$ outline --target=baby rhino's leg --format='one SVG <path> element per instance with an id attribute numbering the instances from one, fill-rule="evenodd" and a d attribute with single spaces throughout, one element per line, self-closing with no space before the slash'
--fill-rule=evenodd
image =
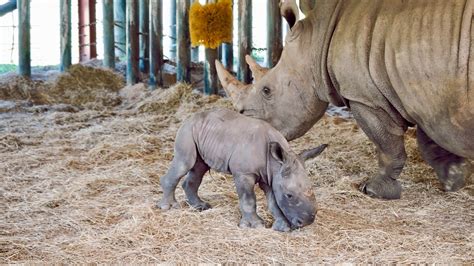
<path id="1" fill-rule="evenodd" d="M 212 207 L 210 204 L 201 200 L 201 199 L 198 195 L 198 190 L 203 178 L 204 174 L 210 169 L 208 165 L 203 161 L 198 154 L 195 164 L 192 169 L 188 172 L 187 176 L 182 185 L 186 195 L 189 204 L 193 207 L 200 211 L 206 210 Z"/>
<path id="2" fill-rule="evenodd" d="M 170 167 L 166 175 L 162 176 L 160 180 L 160 183 L 163 190 L 163 199 L 158 203 L 158 207 L 164 210 L 177 207 L 179 206 L 175 198 L 175 189 L 181 178 L 192 169 L 196 161 L 197 154 L 195 144 L 192 137 L 191 125 L 186 124 L 178 131 L 175 142 L 175 154 Z"/>
<path id="3" fill-rule="evenodd" d="M 234 178 L 237 191 L 239 198 L 240 209 L 242 217 L 238 227 L 245 228 L 255 228 L 264 227 L 264 223 L 262 219 L 257 215 L 256 210 L 256 196 L 254 191 L 254 187 L 256 182 L 256 176 L 247 174 L 234 174 Z"/>
<path id="4" fill-rule="evenodd" d="M 288 221 L 284 215 L 281 211 L 277 203 L 273 192 L 270 186 L 266 184 L 262 183 L 258 184 L 265 193 L 267 200 L 268 208 L 271 213 L 272 213 L 274 220 L 272 227 L 273 230 L 285 232 L 290 231 L 290 226 Z"/>

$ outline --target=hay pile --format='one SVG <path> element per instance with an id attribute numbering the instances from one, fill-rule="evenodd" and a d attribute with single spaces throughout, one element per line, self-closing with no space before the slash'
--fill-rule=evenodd
<path id="1" fill-rule="evenodd" d="M 167 90 L 147 91 L 143 84 L 121 90 L 118 94 L 122 103 L 113 108 L 86 108 L 77 112 L 49 110 L 32 114 L 26 109 L 14 112 L 0 113 L 0 218 L 0 263 L 48 262 L 53 263 L 157 263 L 161 262 L 206 263 L 242 262 L 253 263 L 336 263 L 341 262 L 402 263 L 474 263 L 474 216 L 472 179 L 464 190 L 454 193 L 444 193 L 432 170 L 421 161 L 412 133 L 407 135 L 407 151 L 409 158 L 401 179 L 404 188 L 403 199 L 395 201 L 376 200 L 360 194 L 354 187 L 369 174 L 374 174 L 377 170 L 373 146 L 351 119 L 325 116 L 312 131 L 291 144 L 296 151 L 326 142 L 330 146 L 321 156 L 308 162 L 307 166 L 318 200 L 318 211 L 316 224 L 288 233 L 281 233 L 266 229 L 242 230 L 237 227 L 239 217 L 237 196 L 231 177 L 213 171 L 205 176 L 200 192 L 201 197 L 213 206 L 211 210 L 198 212 L 186 206 L 182 189 L 177 189 L 177 199 L 183 204 L 181 209 L 164 212 L 155 208 L 155 203 L 162 196 L 158 178 L 165 173 L 172 157 L 175 134 L 183 119 L 197 111 L 218 106 L 231 106 L 227 100 L 217 97 L 204 97 L 196 93 L 188 86 L 179 85 Z M 271 220 L 263 195 L 258 189 L 258 212 L 270 226 Z"/>
<path id="2" fill-rule="evenodd" d="M 67 72 L 53 76 L 53 78 L 44 80 L 40 79 L 32 80 L 18 76 L 14 74 L 7 74 L 0 77 L 0 99 L 11 100 L 25 100 L 37 105 L 62 103 L 90 109 L 102 109 L 119 105 L 121 102 L 118 92 L 124 85 L 123 77 L 109 70 L 76 64 L 71 66 Z"/>

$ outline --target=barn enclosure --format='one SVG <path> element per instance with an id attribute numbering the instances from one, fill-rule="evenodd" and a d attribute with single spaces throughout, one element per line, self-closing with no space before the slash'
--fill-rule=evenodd
<path id="1" fill-rule="evenodd" d="M 306 168 L 316 195 L 318 213 L 314 224 L 286 233 L 271 230 L 272 219 L 263 192 L 256 186 L 258 213 L 265 221 L 267 229 L 241 229 L 237 226 L 240 218 L 238 198 L 232 177 L 212 170 L 204 176 L 199 195 L 213 207 L 200 213 L 186 204 L 183 190 L 178 186 L 177 199 L 182 208 L 163 211 L 155 207 L 163 192 L 158 181 L 166 172 L 172 159 L 175 135 L 183 120 L 198 112 L 218 107 L 234 108 L 217 81 L 214 60 L 218 59 L 243 82 L 252 83 L 252 76 L 244 57 L 250 53 L 263 67 L 273 67 L 279 60 L 288 26 L 281 16 L 278 0 L 243 0 L 199 1 L 202 6 L 226 2 L 233 17 L 222 20 L 232 29 L 230 41 L 220 37 L 217 45 L 192 46 L 190 17 L 192 8 L 199 8 L 195 0 L 67 0 L 54 1 L 3 0 L 0 6 L 0 155 L 0 263 L 322 263 L 409 263 L 474 264 L 474 183 L 471 177 L 461 191 L 445 193 L 433 170 L 423 161 L 417 147 L 414 129 L 409 129 L 405 135 L 408 160 L 400 179 L 403 189 L 402 199 L 390 201 L 370 198 L 358 191 L 358 185 L 378 170 L 374 146 L 355 122 L 347 108 L 330 107 L 321 120 L 304 136 L 289 143 L 296 152 L 325 143 L 330 145 L 320 156 L 307 162 Z"/>

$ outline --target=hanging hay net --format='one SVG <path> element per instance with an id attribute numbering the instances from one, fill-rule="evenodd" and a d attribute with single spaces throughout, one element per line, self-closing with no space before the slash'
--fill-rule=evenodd
<path id="1" fill-rule="evenodd" d="M 173 148 L 176 133 L 183 120 L 199 111 L 220 107 L 232 108 L 229 99 L 216 96 L 203 96 L 188 85 L 178 84 L 167 89 L 149 90 L 144 83 L 117 89 L 123 80 L 100 70 L 80 69 L 84 75 L 61 74 L 67 81 L 57 78 L 50 82 L 40 82 L 9 77 L 11 84 L 0 79 L 0 203 L 0 264 L 52 264 L 99 263 L 103 264 L 212 263 L 241 263 L 284 264 L 309 263 L 321 264 L 350 263 L 393 264 L 428 263 L 473 265 L 474 261 L 474 185 L 471 177 L 463 190 L 453 193 L 445 193 L 431 168 L 424 163 L 417 149 L 415 131 L 410 129 L 405 136 L 408 159 L 400 180 L 404 189 L 402 199 L 391 201 L 373 199 L 360 193 L 355 185 L 378 171 L 374 146 L 350 116 L 326 115 L 305 135 L 290 143 L 295 152 L 324 143 L 330 144 L 324 153 L 306 163 L 307 171 L 316 195 L 318 212 L 315 224 L 287 233 L 276 232 L 268 228 L 245 230 L 237 227 L 240 217 L 238 199 L 232 176 L 212 171 L 205 175 L 198 194 L 214 208 L 200 213 L 188 206 L 181 185 L 176 189 L 176 197 L 182 208 L 163 212 L 154 206 L 163 195 L 158 179 L 167 172 L 174 153 Z M 258 212 L 269 228 L 273 220 L 267 209 L 264 194 L 256 187 Z M 103 102 L 95 91 L 103 90 L 120 100 L 111 105 Z M 35 97 L 55 103 L 36 105 L 22 105 L 24 101 Z M 69 102 L 73 108 L 58 108 L 60 102 Z M 92 95 L 71 96 L 71 91 Z"/>
<path id="2" fill-rule="evenodd" d="M 231 0 L 221 0 L 216 3 L 201 5 L 198 0 L 193 3 L 190 9 L 189 17 L 190 33 L 192 46 L 204 45 L 205 47 L 214 49 L 224 42 L 232 42 L 232 4 Z"/>

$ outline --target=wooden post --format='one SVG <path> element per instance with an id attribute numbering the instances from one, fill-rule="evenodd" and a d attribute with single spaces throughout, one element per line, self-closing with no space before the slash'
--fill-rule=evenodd
<path id="1" fill-rule="evenodd" d="M 70 67 L 72 59 L 71 54 L 71 30 L 72 32 L 71 23 L 71 0 L 60 0 L 60 34 L 61 32 L 60 41 L 60 48 L 61 52 L 60 57 L 60 71 L 63 72 L 67 70 Z"/>
<path id="2" fill-rule="evenodd" d="M 177 19 L 177 38 L 178 42 L 177 53 L 177 81 L 182 82 L 191 82 L 190 63 L 190 46 L 189 23 L 189 16 L 190 0 L 178 0 Z"/>
<path id="3" fill-rule="evenodd" d="M 97 57 L 96 42 L 96 21 L 95 4 L 95 0 L 79 0 L 79 9 L 78 7 L 79 15 L 79 38 L 80 62 L 92 59 Z"/>
<path id="4" fill-rule="evenodd" d="M 102 0 L 103 4 L 103 31 L 104 53 L 104 66 L 111 69 L 115 69 L 115 53 L 114 48 L 115 50 L 114 39 L 114 11 L 113 0 Z"/>
<path id="5" fill-rule="evenodd" d="M 267 28 L 267 50 L 268 66 L 273 67 L 277 64 L 280 58 L 283 49 L 282 38 L 282 22 L 279 5 L 280 0 L 268 0 Z"/>
<path id="6" fill-rule="evenodd" d="M 149 82 L 150 88 L 154 89 L 158 86 L 162 86 L 163 84 L 162 74 L 163 58 L 162 31 L 162 1 L 151 0 L 150 3 L 150 61 L 150 75 Z"/>
<path id="7" fill-rule="evenodd" d="M 31 48 L 30 41 L 30 0 L 18 0 L 17 5 L 18 3 L 18 13 L 19 21 L 18 26 L 19 34 L 18 38 L 19 46 L 19 74 L 26 77 L 31 77 L 31 57 L 30 46 Z"/>
<path id="8" fill-rule="evenodd" d="M 209 95 L 218 93 L 218 78 L 216 69 L 215 64 L 215 60 L 220 58 L 219 57 L 218 48 L 214 49 L 206 48 L 205 51 L 205 62 L 204 77 L 205 85 L 204 90 L 204 94 Z"/>
<path id="9" fill-rule="evenodd" d="M 114 0 L 114 22 L 115 26 L 114 30 L 115 48 L 115 55 L 119 57 L 124 57 L 126 54 L 126 50 L 125 46 L 126 40 L 126 0 Z"/>
<path id="10" fill-rule="evenodd" d="M 205 52 L 204 85 L 204 94 L 209 95 L 213 94 L 217 94 L 218 90 L 218 80 L 217 73 L 215 65 L 215 60 L 220 59 L 219 52 L 219 47 L 214 49 L 209 48 L 205 48 Z M 209 4 L 217 2 L 216 0 L 208 0 L 205 2 Z"/>
<path id="11" fill-rule="evenodd" d="M 140 71 L 144 73 L 149 73 L 149 0 L 140 0 L 139 5 L 139 20 L 140 34 L 140 38 L 139 59 L 140 57 L 139 65 Z M 155 1 L 157 0 L 150 0 Z"/>
<path id="12" fill-rule="evenodd" d="M 246 65 L 245 57 L 247 54 L 251 54 L 252 50 L 252 7 L 251 0 L 240 0 L 238 4 L 238 25 L 239 31 L 238 35 L 239 49 L 239 61 L 238 76 L 239 80 L 245 83 L 251 83 L 251 72 L 247 64 Z"/>
<path id="13" fill-rule="evenodd" d="M 169 36 L 171 41 L 170 44 L 170 60 L 176 62 L 177 58 L 176 59 L 177 47 L 177 16 L 176 18 L 177 13 L 177 9 L 176 2 L 179 0 L 169 0 L 170 2 L 170 9 L 167 15 L 169 16 L 170 22 L 170 36 Z"/>
<path id="14" fill-rule="evenodd" d="M 139 78 L 139 69 L 138 65 L 139 55 L 139 26 L 138 21 L 139 19 L 138 0 L 127 0 L 127 11 L 126 9 L 127 17 L 126 48 L 127 62 L 127 66 L 126 77 L 128 85 L 132 85 L 138 82 Z"/>

